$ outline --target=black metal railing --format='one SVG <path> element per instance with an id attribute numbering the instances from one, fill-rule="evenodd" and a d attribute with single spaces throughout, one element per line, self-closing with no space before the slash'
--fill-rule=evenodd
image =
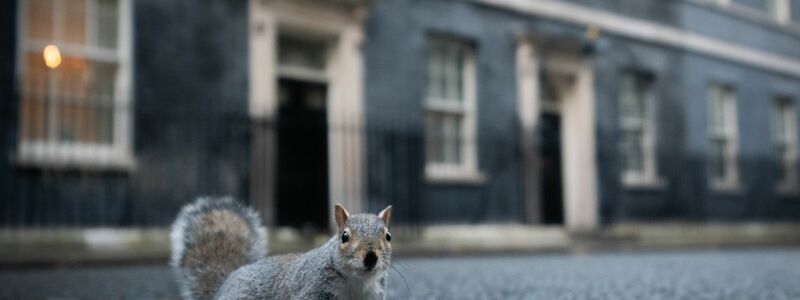
<path id="1" fill-rule="evenodd" d="M 427 134 L 422 116 L 398 117 L 398 113 L 386 114 L 386 118 L 366 118 L 359 124 L 349 121 L 330 122 L 325 112 L 281 111 L 279 119 L 256 120 L 243 113 L 214 111 L 198 107 L 182 109 L 138 109 L 129 112 L 131 134 L 128 148 L 133 164 L 90 164 L 82 165 L 80 161 L 66 164 L 45 160 L 23 164 L 17 159 L 24 136 L 18 133 L 13 145 L 5 147 L 9 160 L 0 166 L 0 228 L 164 227 L 170 223 L 181 206 L 199 195 L 231 195 L 258 208 L 265 214 L 264 219 L 272 225 L 325 227 L 329 220 L 327 202 L 332 190 L 359 189 L 362 194 L 362 209 L 376 211 L 390 203 L 394 205 L 396 222 L 409 225 L 454 221 L 504 220 L 501 210 L 517 210 L 521 199 L 518 173 L 521 166 L 515 128 L 500 123 L 480 126 L 475 136 Z M 435 182 L 426 173 L 426 158 L 432 150 L 425 145 L 433 139 L 452 148 L 466 142 L 476 148 L 476 162 L 485 182 L 477 185 L 473 183 Z M 479 200 L 463 204 L 479 207 L 454 207 L 454 199 L 466 194 Z M 27 126 L 23 117 L 16 113 L 17 127 L 5 129 L 17 132 Z M 330 176 L 362 176 L 357 180 L 331 180 Z M 63 147 L 57 143 L 43 143 L 43 147 Z M 342 203 L 348 199 L 330 199 Z M 337 172 L 330 171 L 335 164 Z M 330 186 L 339 183 L 344 187 Z"/>

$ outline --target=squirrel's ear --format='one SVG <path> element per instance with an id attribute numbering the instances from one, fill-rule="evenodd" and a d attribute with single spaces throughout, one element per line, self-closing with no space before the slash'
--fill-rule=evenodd
<path id="1" fill-rule="evenodd" d="M 335 206 L 335 219 L 339 232 L 341 232 L 344 230 L 344 226 L 349 217 L 349 213 L 347 211 L 341 204 L 337 203 Z"/>
<path id="2" fill-rule="evenodd" d="M 387 225 L 388 227 L 391 217 L 392 206 L 390 205 L 383 210 L 379 213 L 378 212 L 378 217 L 382 219 L 384 222 L 386 227 Z"/>

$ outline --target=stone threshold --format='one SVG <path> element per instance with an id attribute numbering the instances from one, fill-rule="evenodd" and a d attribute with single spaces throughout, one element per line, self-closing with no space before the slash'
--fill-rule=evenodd
<path id="1" fill-rule="evenodd" d="M 800 246 L 800 223 L 675 223 L 624 223 L 589 232 L 570 232 L 559 226 L 537 226 L 506 224 L 462 225 L 443 225 L 393 228 L 393 250 L 395 255 L 453 255 L 556 252 L 579 253 L 602 251 L 680 249 L 756 246 Z M 78 229 L 60 228 L 38 228 L 34 229 L 0 229 L 0 267 L 50 266 L 91 264 L 152 263 L 166 263 L 169 256 L 169 236 L 167 228 L 127 228 L 123 229 L 101 228 Z M 274 254 L 305 251 L 323 243 L 332 236 L 321 233 L 310 233 L 288 228 L 277 228 L 270 231 L 269 253 Z"/>

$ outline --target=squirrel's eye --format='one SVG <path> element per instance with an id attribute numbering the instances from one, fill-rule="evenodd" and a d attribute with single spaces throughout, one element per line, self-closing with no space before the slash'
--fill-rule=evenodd
<path id="1" fill-rule="evenodd" d="M 391 241 L 392 237 L 390 233 L 387 232 L 386 235 L 386 239 L 387 241 Z"/>
<path id="2" fill-rule="evenodd" d="M 350 237 L 348 232 L 346 231 L 345 230 L 342 234 L 341 238 L 342 242 L 342 243 L 346 243 L 348 242 Z"/>

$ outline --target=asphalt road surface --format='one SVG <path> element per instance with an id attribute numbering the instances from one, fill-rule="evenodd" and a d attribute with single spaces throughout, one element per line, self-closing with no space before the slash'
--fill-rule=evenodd
<path id="1" fill-rule="evenodd" d="M 732 299 L 800 299 L 800 249 L 770 249 L 769 250 L 699 251 L 576 255 L 492 256 L 472 257 L 398 258 L 393 262 L 396 270 L 391 272 L 389 299 Z M 177 290 L 170 271 L 166 266 L 149 266 L 101 267 L 92 268 L 0 271 L 0 299 L 177 299 Z"/>

